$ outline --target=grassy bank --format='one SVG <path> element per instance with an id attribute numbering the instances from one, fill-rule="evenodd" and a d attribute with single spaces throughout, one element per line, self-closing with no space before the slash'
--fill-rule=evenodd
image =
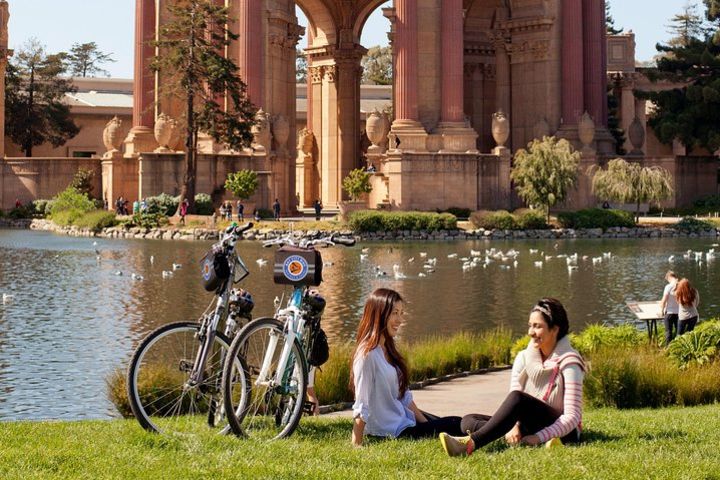
<path id="1" fill-rule="evenodd" d="M 587 411 L 585 416 L 586 440 L 582 445 L 549 450 L 542 448 L 508 448 L 501 440 L 465 459 L 446 458 L 436 439 L 420 441 L 375 441 L 358 450 L 349 446 L 350 420 L 304 419 L 292 439 L 263 444 L 219 436 L 176 439 L 146 433 L 133 421 L 6 423 L 0 425 L 3 441 L 0 445 L 0 479 L 69 478 L 167 479 L 174 478 L 280 478 L 284 479 L 467 478 L 557 479 L 580 478 L 607 479 L 683 479 L 718 478 L 720 461 L 715 448 L 720 440 L 720 405 L 702 407 L 620 411 L 609 409 Z"/>

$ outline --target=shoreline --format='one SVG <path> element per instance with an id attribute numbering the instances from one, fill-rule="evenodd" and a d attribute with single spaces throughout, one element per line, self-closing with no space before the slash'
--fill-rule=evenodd
<path id="1" fill-rule="evenodd" d="M 310 236 L 317 235 L 321 232 L 355 237 L 361 241 L 444 241 L 471 240 L 541 240 L 546 239 L 550 240 L 595 238 L 599 239 L 614 238 L 720 238 L 720 228 L 714 228 L 696 232 L 679 230 L 666 226 L 639 226 L 630 228 L 626 227 L 575 229 L 563 228 L 539 230 L 459 229 L 451 230 L 427 231 L 405 230 L 356 233 L 346 229 L 336 230 L 294 230 Z M 44 219 L 0 219 L 0 228 L 45 231 L 67 236 L 130 239 L 151 239 L 197 241 L 218 241 L 220 230 L 207 228 L 180 229 L 170 226 L 151 228 L 117 226 L 104 229 L 98 232 L 73 226 L 64 227 Z M 245 234 L 244 240 L 261 241 L 271 239 L 290 232 L 284 229 L 255 228 Z"/>

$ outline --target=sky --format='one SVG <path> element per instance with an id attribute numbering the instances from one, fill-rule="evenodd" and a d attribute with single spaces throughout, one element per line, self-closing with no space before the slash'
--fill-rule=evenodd
<path id="1" fill-rule="evenodd" d="M 9 0 L 10 9 L 9 36 L 10 48 L 18 49 L 30 38 L 35 37 L 44 45 L 49 53 L 68 51 L 74 43 L 96 42 L 101 51 L 112 54 L 116 62 L 103 66 L 113 77 L 132 78 L 133 70 L 134 0 Z M 673 15 L 681 11 L 687 0 L 608 0 L 616 27 L 634 31 L 636 38 L 636 60 L 649 62 L 655 54 L 655 43 L 669 39 L 666 26 Z M 363 31 L 362 44 L 367 47 L 387 44 L 386 33 L 390 26 L 379 8 L 372 15 Z M 701 4 L 701 0 L 694 0 L 693 3 Z"/>

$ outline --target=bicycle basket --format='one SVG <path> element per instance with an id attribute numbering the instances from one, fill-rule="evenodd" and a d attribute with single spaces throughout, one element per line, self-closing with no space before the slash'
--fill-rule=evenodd
<path id="1" fill-rule="evenodd" d="M 275 257 L 274 268 L 274 283 L 278 284 L 299 286 L 303 285 L 312 286 L 318 286 L 322 281 L 322 260 L 320 252 L 312 248 L 302 248 L 290 246 L 283 246 L 277 250 Z"/>
<path id="2" fill-rule="evenodd" d="M 216 291 L 230 275 L 230 269 L 227 256 L 220 252 L 209 251 L 200 262 L 201 266 L 201 274 L 203 287 L 209 292 Z"/>

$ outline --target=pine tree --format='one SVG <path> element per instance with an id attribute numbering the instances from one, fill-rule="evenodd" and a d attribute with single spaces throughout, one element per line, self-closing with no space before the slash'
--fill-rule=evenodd
<path id="1" fill-rule="evenodd" d="M 706 0 L 707 10 L 706 17 L 716 22 L 712 31 L 705 27 L 701 30 L 695 28 L 681 29 L 674 45 L 658 45 L 657 49 L 666 54 L 658 58 L 656 70 L 647 74 L 652 81 L 665 80 L 685 85 L 674 89 L 655 92 L 635 92 L 638 98 L 650 100 L 655 106 L 655 110 L 648 121 L 661 143 L 670 144 L 677 138 L 689 149 L 703 148 L 712 153 L 720 149 L 720 117 L 717 112 L 720 111 L 720 49 L 717 19 L 719 13 L 717 0 Z"/>
<path id="2" fill-rule="evenodd" d="M 615 22 L 610 12 L 610 4 L 606 2 L 605 6 L 606 24 L 607 35 L 617 35 L 623 32 L 623 28 L 618 28 L 620 29 L 615 28 Z"/>
<path id="3" fill-rule="evenodd" d="M 208 134 L 216 141 L 238 151 L 249 145 L 252 138 L 250 129 L 254 121 L 255 109 L 246 96 L 246 86 L 239 77 L 237 64 L 222 54 L 232 40 L 236 40 L 239 36 L 227 29 L 228 15 L 227 8 L 218 6 L 211 0 L 181 0 L 175 4 L 167 7 L 171 20 L 162 27 L 159 40 L 155 43 L 162 53 L 153 60 L 152 69 L 162 72 L 163 82 L 160 89 L 161 98 L 169 96 L 181 100 L 185 106 L 183 122 L 185 126 L 185 155 L 186 165 L 180 197 L 188 200 L 190 214 L 194 211 L 197 164 L 196 158 L 198 135 L 201 131 Z M 219 99 L 227 99 L 228 109 L 218 103 Z"/>
<path id="4" fill-rule="evenodd" d="M 687 46 L 694 39 L 702 38 L 706 35 L 707 31 L 703 17 L 697 13 L 697 5 L 687 2 L 683 8 L 682 12 L 675 15 L 670 19 L 667 32 L 674 36 L 667 42 L 670 47 Z"/>
<path id="5" fill-rule="evenodd" d="M 69 66 L 71 75 L 79 77 L 93 77 L 98 74 L 109 76 L 109 72 L 99 66 L 109 62 L 113 63 L 116 61 L 112 58 L 112 54 L 106 54 L 100 51 L 95 41 L 87 43 L 76 43 L 72 46 L 69 54 L 63 53 Z"/>
<path id="6" fill-rule="evenodd" d="M 31 39 L 13 56 L 8 64 L 6 76 L 5 123 L 6 133 L 14 143 L 20 146 L 26 157 L 31 157 L 33 147 L 49 142 L 53 147 L 60 147 L 80 132 L 70 116 L 70 109 L 63 101 L 67 93 L 72 93 L 76 91 L 71 82 L 62 77 L 66 72 L 62 54 L 48 55 L 42 45 L 35 39 Z"/>

